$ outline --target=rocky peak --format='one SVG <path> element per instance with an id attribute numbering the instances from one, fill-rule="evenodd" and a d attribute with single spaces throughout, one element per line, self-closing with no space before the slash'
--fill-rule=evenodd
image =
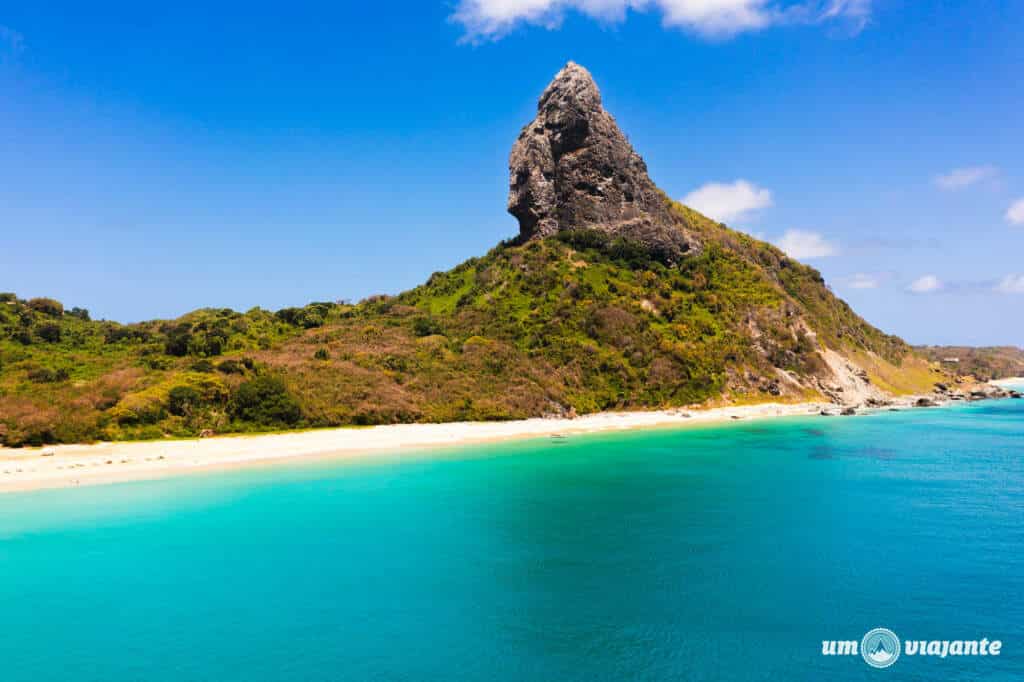
<path id="1" fill-rule="evenodd" d="M 521 240 L 550 236 L 562 230 L 594 229 L 640 242 L 668 262 L 676 262 L 685 254 L 699 249 L 699 244 L 669 208 L 663 195 L 649 178 L 645 162 L 634 150 L 612 116 L 603 108 L 600 92 L 590 73 L 581 66 L 570 61 L 556 76 L 540 97 L 536 119 L 522 130 L 510 154 L 510 192 L 507 210 L 519 220 Z"/>

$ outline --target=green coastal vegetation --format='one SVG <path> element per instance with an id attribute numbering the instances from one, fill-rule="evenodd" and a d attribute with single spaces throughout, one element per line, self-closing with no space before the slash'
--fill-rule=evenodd
<path id="1" fill-rule="evenodd" d="M 396 296 L 374 295 L 358 303 L 322 302 L 280 310 L 200 309 L 177 319 L 128 324 L 91 320 L 88 311 L 50 299 L 0 295 L 0 444 L 8 446 L 132 439 L 150 439 L 331 426 L 571 416 L 600 411 L 826 399 L 838 402 L 883 401 L 886 394 L 926 392 L 948 375 L 898 338 L 875 329 L 829 290 L 819 272 L 766 243 L 733 230 L 669 199 L 649 178 L 645 165 L 606 110 L 589 71 L 571 62 L 560 71 L 539 100 L 537 118 L 522 130 L 510 153 L 509 211 L 519 220 L 520 236 Z"/>
<path id="2" fill-rule="evenodd" d="M 990 381 L 996 379 L 1024 376 L 1024 349 L 1012 346 L 969 347 L 965 346 L 921 346 L 914 349 L 930 360 L 958 374 L 973 376 L 980 381 Z"/>
<path id="3" fill-rule="evenodd" d="M 681 205 L 670 205 L 701 236 L 703 250 L 670 267 L 636 244 L 598 231 L 576 230 L 524 243 L 507 242 L 448 271 L 436 273 L 423 285 L 396 296 L 373 296 L 359 303 L 321 302 L 277 311 L 201 309 L 177 319 L 128 324 L 90 319 L 88 311 L 47 298 L 19 299 L 15 294 L 0 294 L 0 443 L 7 446 L 175 437 L 327 426 L 562 416 L 608 410 L 819 398 L 816 378 L 827 375 L 823 351 L 828 348 L 858 359 L 875 383 L 897 393 L 929 390 L 936 372 L 902 340 L 876 330 L 830 292 L 819 273 L 768 244 L 729 229 Z"/>

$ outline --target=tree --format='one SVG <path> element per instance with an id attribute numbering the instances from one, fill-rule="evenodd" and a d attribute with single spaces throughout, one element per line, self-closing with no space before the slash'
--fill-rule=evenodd
<path id="1" fill-rule="evenodd" d="M 49 343 L 58 343 L 61 339 L 61 329 L 59 325 L 54 323 L 47 323 L 38 327 L 36 331 L 40 338 Z"/>
<path id="2" fill-rule="evenodd" d="M 300 406 L 294 398 L 288 394 L 284 382 L 279 378 L 271 376 L 261 376 L 240 384 L 231 402 L 230 411 L 232 417 L 238 420 L 266 426 L 282 426 L 293 425 L 299 422 L 302 416 Z"/>
<path id="3" fill-rule="evenodd" d="M 178 416 L 189 416 L 192 412 L 201 402 L 201 395 L 198 390 L 190 386 L 176 386 L 169 391 L 168 410 L 171 414 Z"/>
<path id="4" fill-rule="evenodd" d="M 53 299 L 40 297 L 31 299 L 25 304 L 31 309 L 43 314 L 56 317 L 63 315 L 64 309 L 61 303 Z"/>
<path id="5" fill-rule="evenodd" d="M 189 350 L 189 344 L 191 340 L 191 331 L 190 326 L 186 324 L 182 324 L 170 329 L 167 333 L 167 338 L 165 342 L 165 351 L 167 355 L 182 357 L 188 354 Z"/>
<path id="6" fill-rule="evenodd" d="M 422 337 L 443 334 L 443 330 L 437 321 L 428 317 L 417 317 L 413 323 L 413 330 L 417 337 Z"/>

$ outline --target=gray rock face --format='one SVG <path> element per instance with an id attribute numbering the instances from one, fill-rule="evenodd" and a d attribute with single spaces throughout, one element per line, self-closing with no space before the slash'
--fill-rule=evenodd
<path id="1" fill-rule="evenodd" d="M 571 61 L 556 75 L 539 100 L 537 117 L 522 130 L 510 154 L 510 191 L 507 210 L 519 220 L 521 240 L 546 237 L 563 230 L 592 229 L 638 241 L 666 262 L 677 262 L 687 254 L 699 251 L 700 244 L 686 229 L 681 219 L 670 211 L 665 198 L 650 179 L 644 161 L 634 150 L 610 114 L 603 108 L 599 91 L 590 73 Z"/>

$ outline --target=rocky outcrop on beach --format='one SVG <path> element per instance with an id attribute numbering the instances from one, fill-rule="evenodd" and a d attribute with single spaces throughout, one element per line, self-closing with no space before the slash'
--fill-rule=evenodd
<path id="1" fill-rule="evenodd" d="M 988 383 L 978 383 L 966 382 L 963 377 L 958 377 L 955 382 L 964 384 L 963 388 L 953 387 L 945 382 L 937 382 L 934 386 L 934 390 L 931 394 L 920 396 L 915 396 L 909 405 L 915 407 L 936 407 L 959 401 L 971 401 L 1009 399 L 1019 399 L 1024 396 L 1019 391 Z"/>
<path id="2" fill-rule="evenodd" d="M 1016 391 L 1009 390 L 997 385 L 991 384 L 981 384 L 972 387 L 967 395 L 968 400 L 1002 399 L 1012 397 Z"/>
<path id="3" fill-rule="evenodd" d="M 667 262 L 677 262 L 685 255 L 699 250 L 700 243 L 687 229 L 681 218 L 672 212 L 666 198 L 649 177 L 645 162 L 633 148 L 613 118 L 603 107 L 599 90 L 590 73 L 578 64 L 569 62 L 546 88 L 539 101 L 537 117 L 522 130 L 511 151 L 508 211 L 519 220 L 521 241 L 550 236 L 565 230 L 596 230 L 640 243 Z"/>

